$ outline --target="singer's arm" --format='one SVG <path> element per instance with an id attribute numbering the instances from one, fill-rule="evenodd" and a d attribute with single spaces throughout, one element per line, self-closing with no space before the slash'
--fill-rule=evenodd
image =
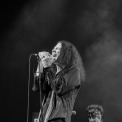
<path id="1" fill-rule="evenodd" d="M 76 88 L 76 87 L 79 88 L 80 86 L 80 77 L 78 68 L 74 68 L 72 69 L 67 73 L 65 75 L 58 78 L 55 78 L 55 79 L 51 81 L 51 86 L 53 90 L 54 88 L 55 93 L 56 93 L 61 96 Z"/>
<path id="2" fill-rule="evenodd" d="M 50 89 L 48 88 L 49 86 L 49 85 L 46 79 L 46 74 L 48 70 L 48 68 L 43 68 L 41 60 L 38 64 L 36 72 L 34 74 L 34 82 L 32 90 L 35 91 L 41 91 L 43 93 L 47 92 L 47 88 Z"/>
<path id="3" fill-rule="evenodd" d="M 38 60 L 38 63 L 36 72 L 34 74 L 34 81 L 32 89 L 34 91 L 39 91 L 39 84 L 41 78 L 42 80 L 42 74 L 43 70 L 42 72 L 43 69 L 41 61 Z"/>

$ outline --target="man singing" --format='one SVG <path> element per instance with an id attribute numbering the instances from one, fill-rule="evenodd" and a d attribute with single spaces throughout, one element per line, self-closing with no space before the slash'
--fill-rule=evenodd
<path id="1" fill-rule="evenodd" d="M 36 80 L 35 85 L 36 90 L 39 90 L 43 97 L 43 100 L 42 113 L 40 117 L 39 122 L 71 122 L 71 117 L 75 101 L 76 98 L 80 88 L 81 84 L 85 79 L 85 73 L 83 65 L 82 60 L 75 46 L 69 42 L 65 41 L 59 41 L 52 51 L 52 55 L 47 52 L 39 52 L 40 64 L 37 69 Z M 40 77 L 40 82 L 38 79 L 37 81 L 38 77 Z M 38 69 L 42 69 L 43 66 L 43 71 Z"/>
<path id="2" fill-rule="evenodd" d="M 103 110 L 102 106 L 98 105 L 91 105 L 87 107 L 87 110 L 89 122 L 103 122 Z"/>

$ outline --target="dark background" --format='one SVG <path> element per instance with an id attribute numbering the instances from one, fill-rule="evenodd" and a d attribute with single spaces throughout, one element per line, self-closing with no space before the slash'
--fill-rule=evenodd
<path id="1" fill-rule="evenodd" d="M 40 51 L 50 51 L 55 45 L 57 41 L 62 40 L 67 40 L 73 43 L 77 48 L 81 54 L 86 72 L 86 81 L 83 83 L 80 91 L 76 101 L 75 108 L 74 108 L 77 112 L 77 116 L 72 116 L 72 122 L 87 122 L 86 107 L 91 104 L 98 104 L 103 106 L 104 112 L 104 122 L 122 122 L 122 6 L 122 0 L 32 0 L 22 0 L 14 1 L 2 1 L 0 5 L 1 18 L 0 27 L 0 51 L 1 57 L 0 61 L 1 67 L 1 98 L 0 103 L 1 107 L 0 109 L 2 113 L 0 122 L 8 121 L 19 122 L 26 122 L 27 120 L 28 83 L 29 69 L 29 57 L 31 53 L 36 53 Z M 30 118 L 33 111 L 38 111 L 39 98 L 38 93 L 33 93 L 31 89 L 33 82 L 33 78 L 32 67 L 34 67 L 37 59 L 33 56 L 31 59 L 31 69 L 30 92 Z"/>

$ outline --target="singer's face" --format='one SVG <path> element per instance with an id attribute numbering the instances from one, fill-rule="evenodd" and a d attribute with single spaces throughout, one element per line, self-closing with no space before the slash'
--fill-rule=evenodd
<path id="1" fill-rule="evenodd" d="M 58 56 L 59 57 L 62 46 L 62 45 L 63 44 L 59 43 L 53 48 L 52 53 L 52 55 L 53 61 L 57 60 Z"/>

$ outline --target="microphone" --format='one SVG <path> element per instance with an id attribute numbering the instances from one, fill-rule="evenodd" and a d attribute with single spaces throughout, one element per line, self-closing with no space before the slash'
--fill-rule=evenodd
<path id="1" fill-rule="evenodd" d="M 38 54 L 36 53 L 34 53 L 30 55 L 38 56 Z"/>
<path id="2" fill-rule="evenodd" d="M 33 53 L 30 55 L 39 56 L 39 53 Z M 46 52 L 49 56 L 52 55 L 48 52 L 44 51 L 44 54 Z M 42 50 L 42 55 L 44 55 L 43 52 Z"/>

